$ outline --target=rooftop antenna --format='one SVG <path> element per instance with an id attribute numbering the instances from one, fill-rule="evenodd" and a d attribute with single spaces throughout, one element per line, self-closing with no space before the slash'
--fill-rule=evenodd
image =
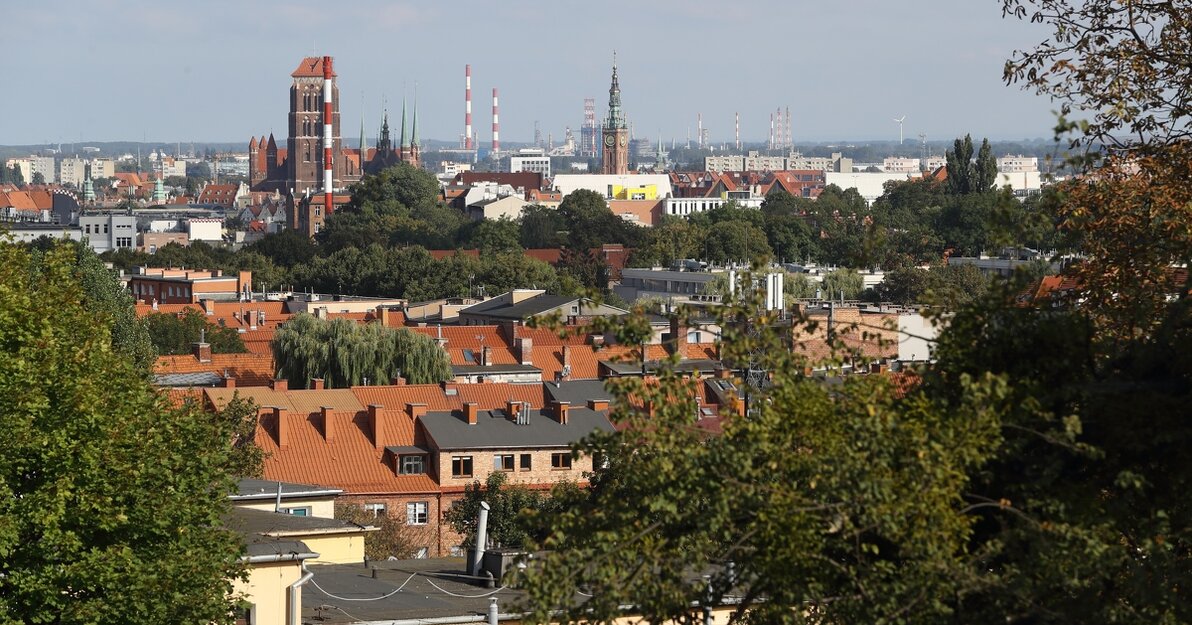
<path id="1" fill-rule="evenodd" d="M 904 144 L 903 143 L 903 123 L 906 117 L 905 115 L 899 118 L 895 118 L 893 121 L 899 125 L 900 141 L 900 145 Z"/>

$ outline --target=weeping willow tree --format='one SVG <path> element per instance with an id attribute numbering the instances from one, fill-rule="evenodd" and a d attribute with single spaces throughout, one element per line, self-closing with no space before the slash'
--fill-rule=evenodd
<path id="1" fill-rule="evenodd" d="M 276 331 L 271 347 L 280 376 L 296 387 L 306 387 L 312 378 L 322 378 L 327 387 L 345 387 L 366 383 L 386 383 L 396 377 L 402 376 L 410 383 L 434 383 L 449 379 L 451 374 L 450 363 L 446 353 L 431 338 L 403 329 L 395 329 L 376 324 L 359 324 L 346 319 L 322 320 L 307 314 L 299 314 Z"/>

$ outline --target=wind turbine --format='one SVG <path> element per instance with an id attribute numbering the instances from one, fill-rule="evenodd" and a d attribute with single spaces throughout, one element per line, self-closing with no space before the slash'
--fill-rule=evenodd
<path id="1" fill-rule="evenodd" d="M 900 145 L 904 144 L 903 143 L 903 123 L 906 117 L 904 114 L 902 117 L 894 119 L 895 122 L 898 123 L 900 131 Z"/>

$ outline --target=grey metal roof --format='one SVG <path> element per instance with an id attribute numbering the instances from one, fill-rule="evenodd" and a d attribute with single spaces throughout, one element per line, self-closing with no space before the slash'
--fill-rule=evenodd
<path id="1" fill-rule="evenodd" d="M 510 304 L 498 297 L 461 310 L 460 314 L 477 315 L 515 319 L 523 319 L 546 312 L 581 299 L 573 296 L 566 296 L 542 294 L 527 299 L 515 304 Z"/>
<path id="2" fill-rule="evenodd" d="M 613 397 L 602 380 L 576 380 L 574 381 L 564 381 L 557 385 L 553 383 L 545 383 L 546 392 L 552 401 L 568 401 L 571 406 L 584 406 L 588 400 L 601 400 L 612 401 Z"/>
<path id="3" fill-rule="evenodd" d="M 386 451 L 394 455 L 408 455 L 429 454 L 430 450 L 423 447 L 410 445 L 412 446 L 386 446 Z"/>
<path id="4" fill-rule="evenodd" d="M 611 432 L 614 428 L 605 415 L 580 406 L 572 405 L 569 410 L 568 425 L 559 424 L 550 410 L 532 410 L 528 424 L 520 425 L 511 420 L 503 410 L 479 410 L 476 425 L 468 424 L 462 414 L 457 412 L 431 412 L 421 417 L 421 422 L 437 448 L 445 450 L 464 449 L 566 447 L 590 433 L 597 430 Z"/>
<path id="5" fill-rule="evenodd" d="M 647 373 L 658 371 L 663 365 L 671 368 L 675 371 L 687 373 L 698 371 L 709 374 L 718 369 L 723 368 L 723 364 L 718 361 L 704 359 L 681 360 L 677 364 L 663 363 L 656 361 L 649 361 L 645 363 Z M 601 360 L 599 363 L 618 375 L 640 375 L 642 371 L 642 363 L 620 362 Z"/>
<path id="6" fill-rule="evenodd" d="M 342 489 L 310 485 L 249 478 L 241 478 L 237 485 L 237 493 L 230 497 L 233 501 L 252 500 L 260 499 L 264 500 L 275 499 L 280 485 L 283 499 L 292 498 L 301 498 L 321 496 L 332 496 L 342 494 Z"/>
<path id="7" fill-rule="evenodd" d="M 250 557 L 295 555 L 302 554 L 309 554 L 310 550 L 302 541 L 286 540 L 278 540 L 258 535 L 250 536 L 246 546 L 246 556 Z"/>
<path id="8" fill-rule="evenodd" d="M 301 516 L 284 513 L 233 507 L 225 518 L 225 524 L 229 529 L 248 536 L 257 535 L 265 536 L 290 534 L 355 532 L 364 531 L 367 527 L 346 521 L 312 516 Z"/>
<path id="9" fill-rule="evenodd" d="M 154 376 L 154 386 L 165 387 L 217 386 L 222 385 L 224 380 L 223 376 L 213 372 L 195 372 L 191 373 L 159 374 Z"/>
<path id="10" fill-rule="evenodd" d="M 490 374 L 494 375 L 501 374 L 528 373 L 541 374 L 541 369 L 532 365 L 514 364 L 498 364 L 489 366 L 479 365 L 452 365 L 452 370 L 453 374 L 461 375 Z"/>

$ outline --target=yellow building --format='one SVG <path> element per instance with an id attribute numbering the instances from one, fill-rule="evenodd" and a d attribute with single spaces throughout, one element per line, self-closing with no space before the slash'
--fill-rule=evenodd
<path id="1" fill-rule="evenodd" d="M 616 200 L 658 200 L 658 189 L 656 185 L 652 184 L 632 186 L 610 185 L 610 198 Z"/>

